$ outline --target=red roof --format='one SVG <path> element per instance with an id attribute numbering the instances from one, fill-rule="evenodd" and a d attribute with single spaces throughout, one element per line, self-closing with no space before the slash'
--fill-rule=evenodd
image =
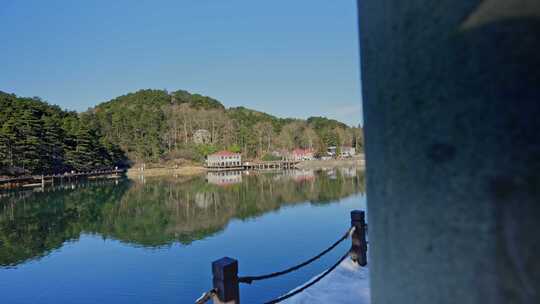
<path id="1" fill-rule="evenodd" d="M 308 154 L 313 153 L 313 151 L 309 149 L 294 149 L 292 152 L 292 154 L 299 155 L 304 155 Z"/>
<path id="2" fill-rule="evenodd" d="M 239 155 L 239 153 L 235 153 L 228 151 L 222 150 L 224 151 L 221 151 L 211 154 L 213 156 L 235 156 Z"/>

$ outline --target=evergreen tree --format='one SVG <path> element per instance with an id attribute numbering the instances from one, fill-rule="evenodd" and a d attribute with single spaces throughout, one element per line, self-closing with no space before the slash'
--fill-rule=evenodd
<path id="1" fill-rule="evenodd" d="M 45 172 L 50 173 L 58 172 L 63 169 L 64 159 L 64 154 L 62 141 L 63 139 L 64 133 L 60 125 L 60 118 L 56 116 L 46 116 L 42 118 L 43 124 L 43 152 L 42 156 L 43 164 L 43 168 Z"/>
<path id="2" fill-rule="evenodd" d="M 31 172 L 42 173 L 43 171 L 43 163 L 41 157 L 42 148 L 41 135 L 41 128 L 42 126 L 36 109 L 31 108 L 23 111 L 22 115 L 18 121 L 16 126 L 20 133 L 20 137 L 17 138 L 16 144 L 21 152 L 19 162 L 23 169 Z"/>
<path id="3" fill-rule="evenodd" d="M 11 118 L 4 122 L 0 129 L 0 153 L 2 157 L 0 159 L 0 164 L 6 167 L 11 167 L 15 166 L 15 159 L 14 155 L 18 153 L 16 144 L 18 135 L 17 135 L 15 127 L 15 117 L 11 117 Z"/>
<path id="4" fill-rule="evenodd" d="M 16 172 L 31 174 L 46 174 L 62 172 L 66 170 L 91 170 L 100 168 L 126 165 L 125 153 L 116 145 L 111 143 L 102 136 L 100 123 L 93 115 L 89 115 L 63 111 L 59 107 L 50 105 L 38 98 L 20 98 L 14 95 L 0 92 L 0 170 L 1 174 L 9 174 Z"/>

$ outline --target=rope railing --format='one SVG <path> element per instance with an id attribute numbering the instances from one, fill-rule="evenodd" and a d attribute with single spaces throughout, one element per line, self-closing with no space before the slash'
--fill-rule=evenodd
<path id="1" fill-rule="evenodd" d="M 203 304 L 207 302 L 212 299 L 213 295 L 214 297 L 216 293 L 216 289 L 214 288 L 202 294 L 195 302 L 195 304 Z"/>
<path id="2" fill-rule="evenodd" d="M 344 255 L 333 265 L 320 275 L 308 283 L 296 289 L 289 293 L 272 300 L 263 303 L 266 304 L 273 304 L 281 302 L 285 300 L 302 292 L 310 287 L 314 285 L 330 273 L 349 256 L 349 252 L 348 252 Z"/>
<path id="3" fill-rule="evenodd" d="M 352 241 L 352 245 L 348 252 L 340 258 L 337 262 L 316 278 L 296 289 L 286 294 L 264 303 L 265 304 L 272 304 L 277 303 L 294 296 L 300 293 L 314 285 L 334 270 L 343 261 L 350 256 L 353 261 L 361 266 L 367 266 L 367 248 L 366 235 L 367 226 L 365 222 L 365 215 L 364 211 L 355 210 L 351 212 L 351 226 L 344 235 L 317 255 L 301 263 L 283 270 L 263 275 L 238 277 L 238 261 L 229 257 L 225 257 L 215 261 L 212 263 L 213 281 L 214 288 L 206 292 L 196 300 L 195 304 L 202 304 L 212 299 L 216 303 L 240 304 L 240 300 L 239 283 L 245 283 L 250 284 L 254 281 L 269 279 L 284 275 L 305 267 L 330 252 L 346 239 L 350 237 Z"/>
<path id="4" fill-rule="evenodd" d="M 327 248 L 317 255 L 297 265 L 284 270 L 264 275 L 254 276 L 249 276 L 239 277 L 238 280 L 241 283 L 245 283 L 250 284 L 254 281 L 263 280 L 272 278 L 280 276 L 295 271 L 304 267 L 308 265 L 317 260 L 333 249 L 343 241 L 352 235 L 352 234 L 355 229 L 354 225 L 353 227 L 349 228 L 343 236 Z"/>

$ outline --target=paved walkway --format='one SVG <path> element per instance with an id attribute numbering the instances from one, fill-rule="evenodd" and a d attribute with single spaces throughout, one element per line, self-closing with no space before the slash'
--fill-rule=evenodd
<path id="1" fill-rule="evenodd" d="M 366 267 L 360 267 L 354 264 L 350 259 L 347 259 L 326 277 L 310 288 L 282 303 L 291 304 L 313 304 L 322 303 L 349 304 L 370 304 L 369 277 L 369 269 Z"/>

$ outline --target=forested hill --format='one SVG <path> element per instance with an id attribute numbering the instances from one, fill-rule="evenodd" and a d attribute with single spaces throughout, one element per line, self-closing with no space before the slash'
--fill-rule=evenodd
<path id="1" fill-rule="evenodd" d="M 13 175 L 31 173 L 35 174 L 64 172 L 72 170 L 80 171 L 124 165 L 126 160 L 125 155 L 119 147 L 102 136 L 99 125 L 86 113 L 79 114 L 65 111 L 56 106 L 50 105 L 37 98 L 23 98 L 0 91 L 0 175 Z"/>
<path id="2" fill-rule="evenodd" d="M 306 120 L 287 118 L 280 118 L 261 112 L 240 107 L 226 109 L 220 102 L 212 98 L 183 91 L 169 92 L 162 90 L 143 90 L 121 96 L 90 109 L 88 114 L 94 115 L 107 141 L 116 143 L 126 152 L 130 159 L 136 162 L 153 162 L 170 159 L 187 159 L 201 161 L 206 154 L 222 149 L 242 152 L 246 158 L 268 158 L 271 151 L 298 148 L 311 148 L 321 153 L 325 152 L 328 146 L 349 145 L 362 149 L 362 129 L 350 127 L 343 123 L 322 117 L 311 117 Z"/>
<path id="3" fill-rule="evenodd" d="M 362 129 L 348 126 L 340 122 L 322 117 L 311 117 L 306 120 L 279 117 L 241 107 L 226 109 L 218 100 L 208 97 L 183 91 L 168 92 L 164 90 L 142 90 L 112 99 L 82 113 L 65 111 L 38 98 L 24 98 L 11 94 L 0 92 L 0 175 L 20 173 L 42 173 L 63 172 L 67 170 L 88 170 L 116 166 L 126 166 L 132 163 L 188 160 L 201 162 L 206 154 L 222 149 L 242 152 L 246 158 L 269 158 L 271 152 L 296 148 L 311 148 L 322 154 L 328 146 L 349 145 L 362 149 Z"/>

